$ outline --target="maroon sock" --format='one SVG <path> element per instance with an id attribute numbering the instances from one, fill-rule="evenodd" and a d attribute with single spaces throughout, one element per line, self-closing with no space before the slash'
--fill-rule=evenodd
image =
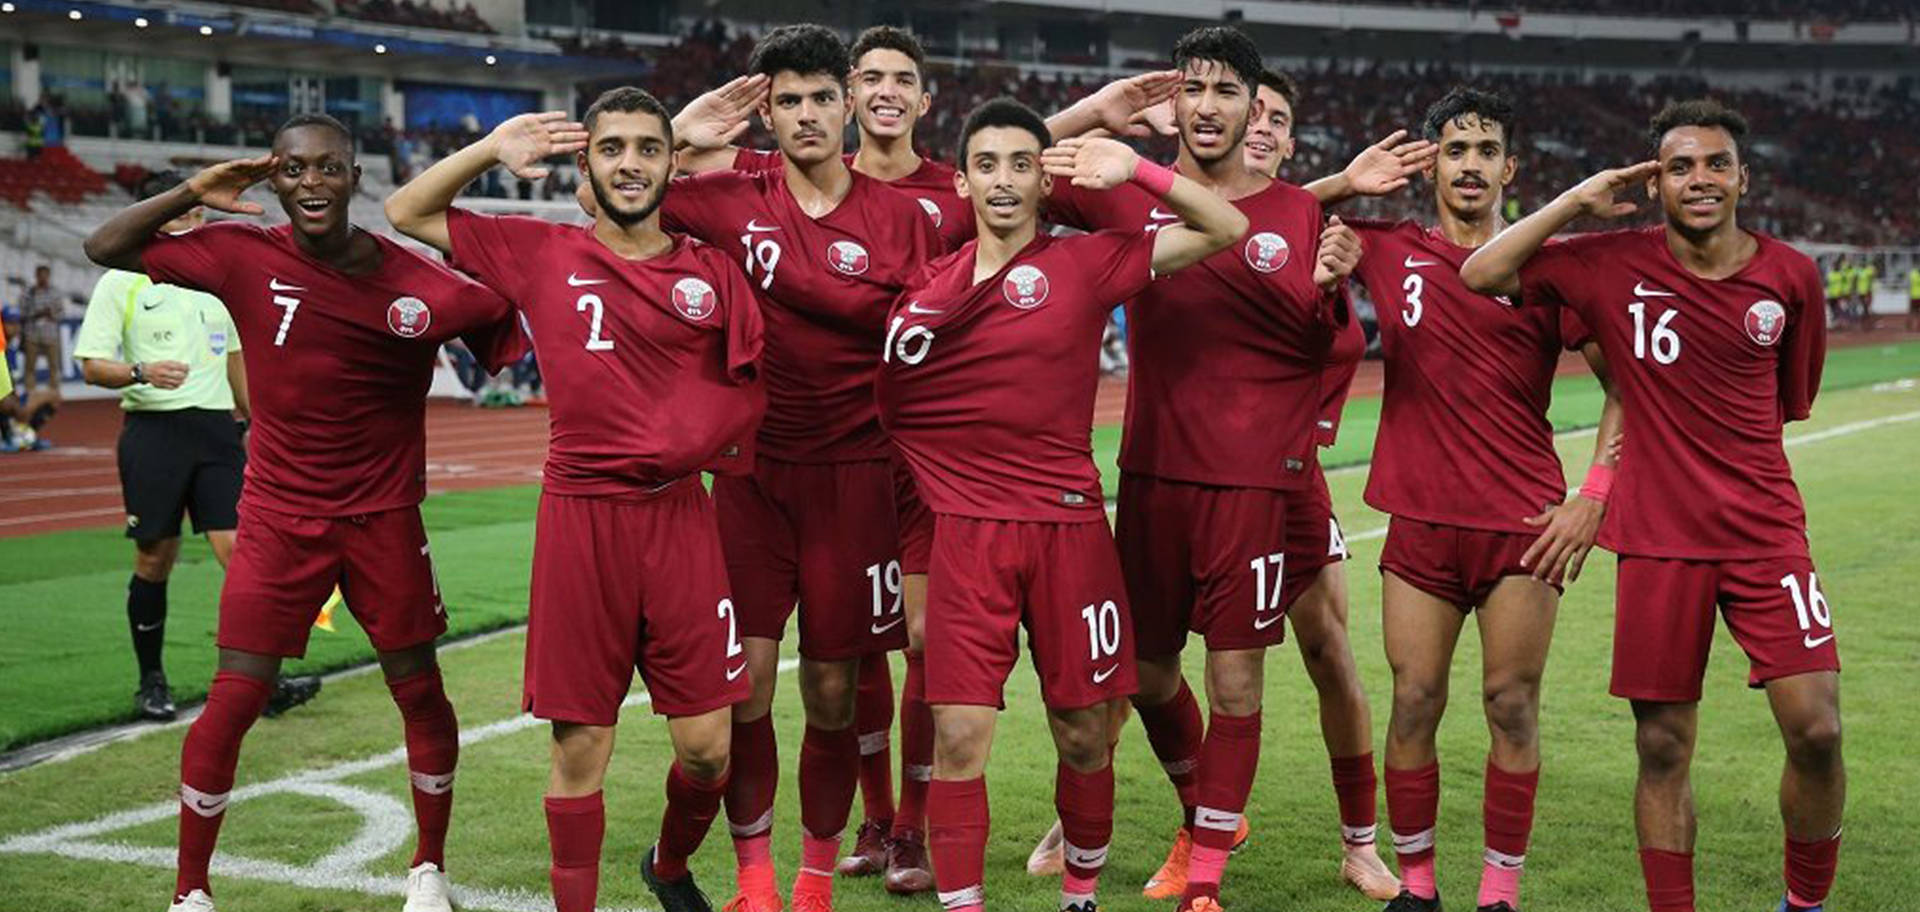
<path id="1" fill-rule="evenodd" d="M 1485 906 L 1503 902 L 1518 908 L 1519 881 L 1532 826 L 1539 775 L 1539 769 L 1524 773 L 1515 773 L 1498 768 L 1489 757 L 1486 767 L 1483 812 L 1485 845 L 1483 871 L 1478 904 Z"/>
<path id="2" fill-rule="evenodd" d="M 799 766 L 801 815 L 802 824 L 807 834 L 823 839 L 837 838 L 843 833 L 850 811 L 858 774 L 858 737 L 853 727 L 836 730 L 826 730 L 809 725 L 806 729 L 801 749 Z"/>
<path id="3" fill-rule="evenodd" d="M 418 838 L 413 867 L 429 861 L 445 871 L 444 848 L 452 808 L 454 775 L 459 751 L 459 729 L 454 710 L 447 698 L 438 666 L 408 677 L 386 682 L 402 716 Z"/>
<path id="4" fill-rule="evenodd" d="M 953 781 L 934 779 L 930 785 L 928 811 L 930 848 L 937 889 L 941 903 L 948 909 L 982 905 L 985 852 L 990 823 L 986 781 L 983 776 L 968 780 Z"/>
<path id="5" fill-rule="evenodd" d="M 1376 842 L 1377 822 L 1377 794 L 1378 784 L 1373 763 L 1373 754 L 1369 752 L 1355 756 L 1331 758 L 1332 777 L 1340 813 L 1343 840 L 1348 846 L 1372 845 Z"/>
<path id="6" fill-rule="evenodd" d="M 1650 912 L 1695 912 L 1692 853 L 1643 848 L 1639 852 Z"/>
<path id="7" fill-rule="evenodd" d="M 1135 707 L 1152 749 L 1175 788 L 1185 812 L 1187 825 L 1192 825 L 1194 809 L 1199 802 L 1197 784 L 1205 731 L 1197 702 L 1184 678 L 1175 696 L 1166 702 L 1151 706 L 1136 703 Z"/>
<path id="8" fill-rule="evenodd" d="M 176 898 L 198 888 L 211 895 L 208 868 L 231 792 L 241 743 L 247 731 L 264 711 L 272 691 L 271 683 L 235 672 L 216 672 L 202 714 L 191 724 L 182 749 Z"/>
<path id="9" fill-rule="evenodd" d="M 724 802 L 731 832 L 736 841 L 761 836 L 769 832 L 772 826 L 772 814 L 778 775 L 778 751 L 771 713 L 749 722 L 734 722 L 731 728 L 731 766 Z"/>
<path id="10" fill-rule="evenodd" d="M 1417 897 L 1430 899 L 1437 895 L 1433 866 L 1435 831 L 1439 799 L 1440 768 L 1437 761 L 1424 767 L 1408 770 L 1385 767 L 1384 776 L 1390 826 L 1399 863 L 1404 888 Z"/>
<path id="11" fill-rule="evenodd" d="M 544 802 L 550 841 L 550 881 L 557 912 L 593 912 L 597 896 L 599 865 L 605 826 L 604 804 L 601 791 L 589 795 L 571 798 L 547 797 Z"/>
<path id="12" fill-rule="evenodd" d="M 1787 837 L 1785 841 L 1784 874 L 1788 890 L 1787 899 L 1794 905 L 1809 907 L 1822 905 L 1834 880 L 1841 835 L 1837 832 L 1832 836 L 1823 840 L 1802 841 Z"/>
<path id="13" fill-rule="evenodd" d="M 726 772 L 713 781 L 690 778 L 676 761 L 670 768 L 666 780 L 666 805 L 662 816 L 660 834 L 654 853 L 654 872 L 657 877 L 670 882 L 687 875 L 687 861 L 702 843 L 718 813 L 727 782 Z"/>
<path id="14" fill-rule="evenodd" d="M 1110 764 L 1094 772 L 1080 772 L 1060 762 L 1056 772 L 1055 800 L 1057 813 L 1062 826 L 1064 869 L 1062 885 L 1063 905 L 1093 899 L 1100 873 L 1106 861 L 1113 828 L 1114 774 Z"/>
<path id="15" fill-rule="evenodd" d="M 1231 716 L 1211 712 L 1198 768 L 1198 799 L 1193 828 L 1193 854 L 1190 861 L 1188 899 L 1204 895 L 1215 896 L 1224 873 L 1225 859 L 1234 844 L 1258 765 L 1262 717 L 1259 712 L 1244 716 Z"/>
<path id="16" fill-rule="evenodd" d="M 925 699 L 924 654 L 908 651 L 905 656 L 907 669 L 900 704 L 901 772 L 900 795 L 894 818 L 893 836 L 903 837 L 909 831 L 926 832 L 926 799 L 932 775 L 934 732 L 931 710 Z"/>
<path id="17" fill-rule="evenodd" d="M 894 709 L 894 695 L 889 661 L 885 655 L 872 655 L 862 659 L 857 683 L 855 727 L 858 733 L 859 757 L 859 786 L 865 819 L 890 826 L 895 813 L 892 773 L 891 733 Z"/>

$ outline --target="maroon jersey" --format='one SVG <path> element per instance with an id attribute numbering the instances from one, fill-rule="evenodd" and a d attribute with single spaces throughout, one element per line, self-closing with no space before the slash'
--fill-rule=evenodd
<path id="1" fill-rule="evenodd" d="M 373 272 L 351 276 L 307 256 L 297 248 L 288 225 L 270 228 L 235 221 L 210 224 L 186 234 L 154 237 L 143 252 L 145 272 L 155 280 L 209 292 L 226 304 L 242 341 L 253 415 L 243 500 L 279 512 L 318 517 L 359 514 L 419 504 L 425 494 L 424 409 L 437 351 L 444 341 L 466 332 L 477 356 L 493 365 L 509 359 L 521 336 L 506 301 L 491 291 L 376 234 L 383 256 Z"/>
<path id="2" fill-rule="evenodd" d="M 878 389 L 882 419 L 915 473 L 921 495 L 936 513 L 984 519 L 1053 522 L 1105 522 L 1104 497 L 1091 452 L 1091 421 L 1099 373 L 1099 348 L 1113 301 L 1136 295 L 1152 281 L 1152 234 L 1117 230 L 1067 238 L 1037 237 L 990 279 L 973 284 L 976 242 L 934 263 L 894 307 Z"/>
<path id="3" fill-rule="evenodd" d="M 544 473 L 545 491 L 574 496 L 638 494 L 703 469 L 738 475 L 751 470 L 751 438 L 765 404 L 757 367 L 763 336 L 758 306 L 737 265 L 716 248 L 676 234 L 671 252 L 641 261 L 623 259 L 593 237 L 590 228 L 532 218 L 483 216 L 456 208 L 447 213 L 454 265 L 506 296 L 526 318 L 549 394 L 551 438 Z"/>
<path id="4" fill-rule="evenodd" d="M 1474 250 L 1451 243 L 1441 231 L 1414 222 L 1354 222 L 1365 252 L 1355 274 L 1377 305 L 1385 372 L 1381 419 L 1365 494 L 1366 503 L 1387 513 L 1435 524 L 1517 533 L 1536 532 L 1522 521 L 1563 500 L 1566 485 L 1547 415 L 1553 379 L 1562 347 L 1576 347 L 1585 335 L 1575 315 L 1560 307 L 1516 307 L 1509 299 L 1474 293 L 1460 280 L 1459 267 Z"/>
<path id="5" fill-rule="evenodd" d="M 1328 447 L 1335 444 L 1340 420 L 1366 346 L 1364 329 L 1358 320 L 1350 320 L 1338 329 L 1327 351 L 1321 381 L 1321 405 L 1315 428 L 1315 441 L 1318 447 Z"/>
<path id="6" fill-rule="evenodd" d="M 940 236 L 943 251 L 954 251 L 975 236 L 975 217 L 970 202 L 959 195 L 954 186 L 955 166 L 923 157 L 920 167 L 906 176 L 885 182 L 889 186 L 915 199 L 933 222 Z M 785 161 L 779 151 L 740 149 L 735 153 L 734 170 L 755 172 L 780 169 Z M 851 169 L 855 159 L 855 153 L 846 153 L 842 158 Z"/>
<path id="7" fill-rule="evenodd" d="M 1825 351 L 1824 295 L 1820 275 L 1810 259 L 1782 242 L 1751 231 L 1759 246 L 1752 260 L 1733 276 L 1715 281 L 1694 275 L 1672 256 L 1661 226 L 1588 235 L 1543 248 L 1520 270 L 1525 303 L 1563 303 L 1581 316 L 1605 354 L 1624 408 L 1623 451 L 1600 542 L 1618 554 L 1678 559 L 1745 560 L 1807 553 L 1805 512 L 1782 445 L 1782 423 L 1807 418 L 1820 380 Z"/>
<path id="8" fill-rule="evenodd" d="M 1127 302 L 1130 366 L 1125 428 L 1119 463 L 1125 472 L 1204 484 L 1297 490 L 1309 487 L 1326 354 L 1335 332 L 1349 318 L 1343 292 L 1324 293 L 1312 282 L 1322 217 L 1320 204 L 1305 190 L 1276 180 L 1265 189 L 1233 202 L 1252 224 L 1242 241 L 1152 286 Z M 1048 211 L 1056 222 L 1088 230 L 1115 229 L 1152 232 L 1177 220 L 1156 198 L 1130 184 L 1105 192 L 1093 192 L 1056 180 Z"/>
<path id="9" fill-rule="evenodd" d="M 849 193 L 832 212 L 816 220 L 806 214 L 788 190 L 782 170 L 758 172 L 720 171 L 675 181 L 662 207 L 664 225 L 714 245 L 745 266 L 747 280 L 760 299 L 767 336 L 762 361 L 769 405 L 758 437 L 759 453 L 789 462 L 826 463 L 888 458 L 890 450 L 874 411 L 873 378 L 885 335 L 887 311 L 913 274 L 937 254 L 939 242 L 931 222 L 915 201 L 855 171 Z"/>

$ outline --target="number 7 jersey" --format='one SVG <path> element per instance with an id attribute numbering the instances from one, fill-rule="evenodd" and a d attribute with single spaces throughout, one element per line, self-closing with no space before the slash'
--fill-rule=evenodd
<path id="1" fill-rule="evenodd" d="M 1699 277 L 1682 266 L 1667 248 L 1664 226 L 1587 235 L 1545 247 L 1521 268 L 1522 303 L 1561 303 L 1579 314 L 1603 349 L 1624 409 L 1624 438 L 1618 476 L 1600 536 L 1601 545 L 1623 555 L 1702 560 L 1744 560 L 1807 553 L 1805 510 L 1781 442 L 1783 422 L 1807 418 L 1819 385 L 1825 350 L 1825 312 L 1821 278 L 1811 260 L 1783 242 L 1753 232 L 1759 246 L 1751 260 L 1732 276 L 1718 280 Z"/>

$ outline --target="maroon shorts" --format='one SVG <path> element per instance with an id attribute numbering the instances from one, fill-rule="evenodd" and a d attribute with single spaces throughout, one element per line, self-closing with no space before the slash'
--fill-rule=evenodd
<path id="1" fill-rule="evenodd" d="M 543 493 L 537 514 L 522 709 L 542 719 L 594 725 L 615 725 L 636 668 L 645 682 L 654 713 L 671 717 L 696 716 L 747 699 L 751 690 L 712 503 L 698 480 L 689 477 L 644 498 L 576 497 Z"/>
<path id="2" fill-rule="evenodd" d="M 838 661 L 905 648 L 906 638 L 893 463 L 887 459 L 831 464 L 790 463 L 758 456 L 752 475 L 715 477 L 712 492 L 741 635 L 780 640 L 797 605 L 801 656 L 814 660 Z"/>
<path id="3" fill-rule="evenodd" d="M 1283 642 L 1286 602 L 1281 598 L 1286 569 L 1286 531 L 1291 508 L 1300 493 L 1258 488 L 1209 486 L 1122 473 L 1115 529 L 1129 599 L 1134 607 L 1134 627 L 1139 655 L 1156 658 L 1180 653 L 1190 631 L 1202 634 L 1209 650 L 1260 648 Z"/>
<path id="4" fill-rule="evenodd" d="M 1695 561 L 1621 555 L 1617 570 L 1615 634 L 1611 694 L 1630 699 L 1667 702 L 1699 701 L 1718 607 L 1732 636 L 1750 659 L 1749 686 L 1759 687 L 1766 681 L 1808 672 L 1840 670 L 1831 613 L 1809 556 L 1797 555 L 1742 561 Z"/>
<path id="5" fill-rule="evenodd" d="M 1521 559 L 1537 538 L 1537 534 L 1485 530 L 1426 522 L 1396 515 L 1391 519 L 1378 566 L 1424 592 L 1467 611 L 1482 604 L 1496 585 L 1509 576 L 1531 576 L 1531 571 L 1521 565 Z"/>
<path id="6" fill-rule="evenodd" d="M 926 641 L 926 698 L 929 703 L 1004 706 L 1003 686 L 1018 658 L 1018 628 L 1026 626 L 1029 651 L 1040 679 L 1044 703 L 1054 709 L 1077 709 L 1132 695 L 1137 688 L 1137 673 L 1126 599 L 1113 539 L 1105 522 L 1061 523 L 987 520 L 939 515 L 929 575 Z"/>
<path id="7" fill-rule="evenodd" d="M 902 457 L 896 455 L 893 460 L 895 483 L 895 497 L 897 521 L 900 533 L 900 557 L 903 574 L 922 575 L 928 573 L 935 523 L 934 515 L 919 496 L 917 485 L 910 468 Z"/>
<path id="8" fill-rule="evenodd" d="M 1310 488 L 1288 503 L 1285 565 L 1283 575 L 1281 603 L 1290 608 L 1313 584 L 1326 566 L 1347 560 L 1350 556 L 1342 532 L 1333 514 L 1330 494 L 1324 474 L 1316 462 Z"/>
<path id="9" fill-rule="evenodd" d="M 242 501 L 235 543 L 221 595 L 217 640 L 219 647 L 295 659 L 304 656 L 312 624 L 337 584 L 347 607 L 377 650 L 390 653 L 432 641 L 446 630 L 447 621 L 419 512 L 414 506 L 348 516 L 324 517 L 283 514 Z"/>

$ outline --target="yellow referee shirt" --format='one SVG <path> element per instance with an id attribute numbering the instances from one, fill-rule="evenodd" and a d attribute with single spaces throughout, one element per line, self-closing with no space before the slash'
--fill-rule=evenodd
<path id="1" fill-rule="evenodd" d="M 166 411 L 193 408 L 231 411 L 234 401 L 227 374 L 227 356 L 241 349 L 232 321 L 222 303 L 212 295 L 172 285 L 156 284 L 139 273 L 110 270 L 97 282 L 76 339 L 73 357 L 113 359 L 129 363 L 171 360 L 188 364 L 188 377 L 178 389 L 164 390 L 145 383 L 121 388 L 123 408 L 130 411 Z"/>

